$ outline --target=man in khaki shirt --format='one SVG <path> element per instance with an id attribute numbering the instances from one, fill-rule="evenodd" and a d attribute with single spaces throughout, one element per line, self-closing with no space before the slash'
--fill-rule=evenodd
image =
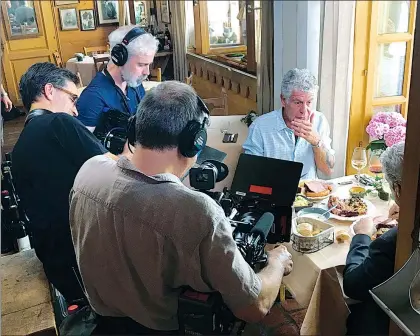
<path id="1" fill-rule="evenodd" d="M 282 245 L 268 253 L 268 265 L 257 275 L 247 264 L 240 253 L 232 237 L 232 229 L 222 210 L 213 199 L 202 193 L 191 190 L 182 184 L 180 179 L 195 162 L 197 155 L 185 154 L 184 130 L 191 126 L 191 121 L 196 121 L 205 128 L 206 109 L 200 103 L 194 90 L 189 86 L 180 82 L 166 81 L 148 93 L 140 104 L 136 115 L 135 150 L 131 160 L 121 157 L 117 162 L 105 156 L 96 156 L 85 163 L 77 175 L 71 196 L 70 217 L 72 233 L 78 264 L 91 306 L 103 318 L 96 329 L 97 333 L 114 330 L 120 334 L 127 333 L 150 334 L 160 331 L 172 333 L 178 329 L 177 313 L 179 292 L 183 286 L 189 286 L 198 291 L 219 291 L 227 305 L 238 318 L 252 322 L 261 320 L 270 309 L 278 293 L 283 276 L 289 274 L 292 268 L 291 256 Z M 187 146 L 194 147 L 192 142 Z"/>

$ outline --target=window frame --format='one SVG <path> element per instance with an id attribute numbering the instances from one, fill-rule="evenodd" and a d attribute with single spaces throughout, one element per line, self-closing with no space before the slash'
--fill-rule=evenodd
<path id="1" fill-rule="evenodd" d="M 247 45 L 239 44 L 215 47 L 210 45 L 209 36 L 208 13 L 207 0 L 195 0 L 193 8 L 194 14 L 195 53 L 199 55 L 213 55 L 240 52 L 246 52 L 247 56 L 247 71 L 251 73 L 255 73 L 257 68 L 255 54 L 255 15 L 254 0 L 245 0 L 246 16 L 246 32 Z"/>
<path id="2" fill-rule="evenodd" d="M 386 1 L 356 1 L 356 9 L 354 39 L 354 48 L 353 81 L 351 99 L 348 137 L 347 150 L 346 174 L 350 175 L 355 173 L 355 169 L 351 166 L 351 159 L 353 150 L 362 141 L 364 147 L 369 143 L 369 137 L 365 130 L 373 114 L 373 108 L 381 106 L 401 105 L 401 114 L 407 119 L 407 109 L 408 107 L 414 37 L 414 32 L 416 15 L 417 1 L 410 1 L 408 31 L 404 33 L 392 33 L 378 34 L 378 22 L 381 11 L 379 6 Z M 406 48 L 402 94 L 398 96 L 374 97 L 375 93 L 375 86 L 378 74 L 378 49 L 380 44 L 389 43 L 394 42 L 403 42 L 407 43 Z"/>

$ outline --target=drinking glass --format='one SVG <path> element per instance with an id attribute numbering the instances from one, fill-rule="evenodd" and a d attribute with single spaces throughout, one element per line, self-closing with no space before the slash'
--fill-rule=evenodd
<path id="1" fill-rule="evenodd" d="M 360 171 L 366 167 L 367 163 L 367 158 L 366 149 L 363 147 L 356 147 L 353 152 L 352 159 L 351 158 L 352 167 L 356 169 L 358 172 L 357 176 L 359 179 L 360 175 Z"/>
<path id="2" fill-rule="evenodd" d="M 369 164 L 369 171 L 376 175 L 377 176 L 382 173 L 382 164 L 380 158 L 381 153 L 377 151 L 372 151 L 370 155 Z"/>

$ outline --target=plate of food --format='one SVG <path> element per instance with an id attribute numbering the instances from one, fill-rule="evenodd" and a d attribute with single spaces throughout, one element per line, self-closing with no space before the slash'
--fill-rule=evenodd
<path id="1" fill-rule="evenodd" d="M 379 237 L 394 227 L 398 224 L 396 220 L 388 220 L 388 218 L 384 216 L 378 216 L 373 218 L 374 226 L 373 233 L 372 231 L 371 237 L 373 240 Z M 352 237 L 355 236 L 354 227 L 359 221 L 360 220 L 356 220 L 350 227 L 350 234 Z"/>
<path id="2" fill-rule="evenodd" d="M 297 194 L 294 201 L 293 206 L 294 207 L 296 212 L 297 212 L 303 209 L 312 207 L 313 206 L 313 202 L 312 202 L 306 197 L 300 194 Z"/>
<path id="3" fill-rule="evenodd" d="M 335 190 L 335 186 L 333 183 L 329 183 L 325 181 L 319 180 L 309 180 L 305 181 L 302 181 L 298 184 L 301 189 L 301 194 L 311 201 L 317 201 L 325 199 L 329 197 L 331 193 Z"/>
<path id="4" fill-rule="evenodd" d="M 329 209 L 335 207 L 331 211 L 331 217 L 329 218 L 345 221 L 355 221 L 362 218 L 369 216 L 373 216 L 376 210 L 375 206 L 368 200 L 363 199 L 358 197 L 342 198 L 337 196 L 331 195 L 328 200 L 327 205 Z"/>

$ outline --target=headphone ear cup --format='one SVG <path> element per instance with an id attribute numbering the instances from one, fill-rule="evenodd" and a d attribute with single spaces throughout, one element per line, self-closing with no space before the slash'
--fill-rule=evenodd
<path id="1" fill-rule="evenodd" d="M 190 158 L 194 157 L 198 153 L 205 147 L 207 139 L 207 132 L 198 121 L 193 120 L 188 123 L 179 136 L 179 150 L 181 154 L 185 157 Z"/>
<path id="2" fill-rule="evenodd" d="M 114 46 L 111 52 L 111 58 L 114 64 L 118 66 L 122 66 L 127 62 L 128 56 L 128 52 L 125 46 L 121 44 L 118 44 Z"/>
<path id="3" fill-rule="evenodd" d="M 135 146 L 135 131 L 136 117 L 135 115 L 131 117 L 130 117 L 128 121 L 127 134 L 127 138 L 129 145 L 134 146 Z"/>

